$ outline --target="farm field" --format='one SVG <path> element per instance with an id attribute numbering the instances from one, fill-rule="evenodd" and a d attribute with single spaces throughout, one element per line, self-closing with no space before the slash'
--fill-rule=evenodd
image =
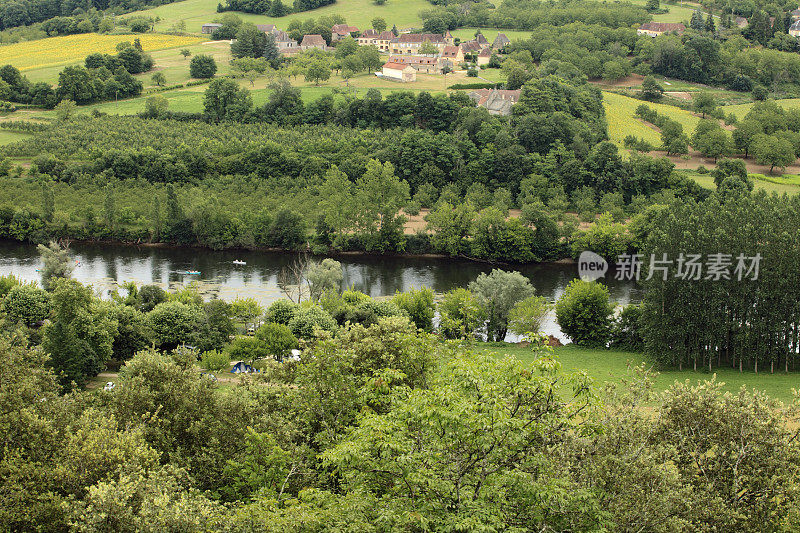
<path id="1" fill-rule="evenodd" d="M 753 107 L 754 103 L 749 103 L 745 104 L 725 106 L 723 109 L 728 113 L 734 114 L 738 119 L 742 119 L 749 111 Z M 800 98 L 793 98 L 789 99 L 785 99 L 775 100 L 776 103 L 785 109 L 796 109 L 800 108 Z"/>
<path id="2" fill-rule="evenodd" d="M 634 135 L 656 145 L 660 144 L 660 133 L 635 117 L 635 111 L 638 106 L 645 103 L 660 113 L 665 115 L 682 124 L 685 132 L 690 134 L 695 128 L 700 119 L 689 112 L 673 106 L 655 103 L 650 103 L 614 93 L 603 91 L 610 140 L 620 145 L 626 135 Z"/>
<path id="3" fill-rule="evenodd" d="M 530 37 L 530 31 L 529 31 L 483 28 L 459 28 L 450 32 L 451 34 L 462 41 L 472 40 L 476 32 L 479 29 L 484 36 L 490 43 L 494 40 L 498 33 L 504 33 L 510 40 L 523 40 Z"/>
<path id="4" fill-rule="evenodd" d="M 373 17 L 383 17 L 390 27 L 395 23 L 399 29 L 407 27 L 421 27 L 421 20 L 418 16 L 419 11 L 433 7 L 427 0 L 396 0 L 388 2 L 382 6 L 377 6 L 370 0 L 338 0 L 336 4 L 325 6 L 315 10 L 298 13 L 278 18 L 236 12 L 244 21 L 261 24 L 274 23 L 284 30 L 292 20 L 305 20 L 335 14 L 343 16 L 349 24 L 357 26 L 361 29 L 368 28 Z M 216 10 L 219 0 L 186 0 L 136 12 L 127 16 L 161 17 L 161 21 L 155 27 L 156 31 L 167 31 L 180 20 L 186 21 L 188 32 L 199 33 L 201 25 L 221 16 Z"/>
<path id="5" fill-rule="evenodd" d="M 189 45 L 198 43 L 201 39 L 194 36 L 178 36 L 146 33 L 146 34 L 114 35 L 82 34 L 57 37 L 0 46 L 0 64 L 11 64 L 23 71 L 46 67 L 61 66 L 76 62 L 82 62 L 85 57 L 92 53 L 116 53 L 115 47 L 118 43 L 139 38 L 144 52 Z"/>
<path id="6" fill-rule="evenodd" d="M 751 174 L 750 176 L 753 180 L 755 189 L 762 189 L 769 193 L 786 194 L 792 195 L 800 193 L 800 176 L 790 175 L 786 175 L 782 177 L 769 177 L 757 174 Z M 703 187 L 712 190 L 716 188 L 713 178 L 710 174 L 700 174 L 696 172 L 686 171 L 686 175 L 691 178 Z"/>
<path id="7" fill-rule="evenodd" d="M 604 382 L 618 383 L 629 374 L 629 366 L 635 366 L 648 361 L 643 354 L 616 350 L 590 349 L 569 345 L 555 348 L 555 353 L 559 358 L 565 371 L 585 371 L 600 387 Z M 751 371 L 739 372 L 734 369 L 714 369 L 718 381 L 725 383 L 724 391 L 736 392 L 744 385 L 749 389 L 764 390 L 768 395 L 785 403 L 792 400 L 792 388 L 798 387 L 798 374 L 778 372 L 771 374 L 764 372 L 755 373 Z M 658 390 L 665 390 L 677 381 L 688 381 L 695 383 L 711 379 L 712 374 L 707 372 L 686 370 L 685 371 L 667 370 L 655 377 L 654 384 Z M 500 346 L 480 345 L 486 350 L 499 356 L 511 355 L 523 361 L 532 361 L 533 354 L 530 349 L 509 344 Z"/>

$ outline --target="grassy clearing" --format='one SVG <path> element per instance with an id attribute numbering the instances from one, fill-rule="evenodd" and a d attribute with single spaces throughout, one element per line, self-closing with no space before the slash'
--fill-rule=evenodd
<path id="1" fill-rule="evenodd" d="M 4 145 L 9 144 L 15 142 L 24 140 L 32 136 L 31 134 L 6 130 L 0 130 L 0 145 Z"/>
<path id="2" fill-rule="evenodd" d="M 725 106 L 723 109 L 728 113 L 734 114 L 739 119 L 743 119 L 748 112 L 753 107 L 754 103 L 751 103 L 736 105 Z M 795 109 L 800 108 L 800 98 L 793 98 L 789 99 L 784 99 L 776 100 L 776 103 L 785 109 Z"/>
<path id="3" fill-rule="evenodd" d="M 391 0 L 382 6 L 377 6 L 370 0 L 338 0 L 335 4 L 323 7 L 315 10 L 298 13 L 278 18 L 242 13 L 237 13 L 244 21 L 260 24 L 274 23 L 284 30 L 292 20 L 302 20 L 335 14 L 343 16 L 349 24 L 365 29 L 369 27 L 373 17 L 383 17 L 390 27 L 395 23 L 399 29 L 410 27 L 421 27 L 422 22 L 418 15 L 419 11 L 433 7 L 427 0 Z M 186 21 L 188 32 L 199 33 L 203 23 L 211 22 L 221 16 L 215 11 L 219 0 L 186 0 L 141 11 L 125 16 L 135 16 L 160 17 L 161 21 L 156 26 L 156 31 L 166 31 L 181 20 Z"/>
<path id="4" fill-rule="evenodd" d="M 629 368 L 644 363 L 650 366 L 643 354 L 611 350 L 589 349 L 569 345 L 557 348 L 555 352 L 566 371 L 584 371 L 600 385 L 607 382 L 618 383 L 629 374 Z M 792 397 L 792 389 L 800 383 L 799 374 L 778 372 L 774 374 L 747 372 L 740 373 L 733 369 L 715 369 L 717 380 L 725 383 L 725 390 L 736 391 L 743 386 L 764 391 L 772 397 L 784 402 L 790 401 Z M 665 390 L 677 381 L 689 380 L 694 383 L 711 379 L 712 373 L 703 372 L 668 370 L 660 373 L 654 380 L 655 386 L 660 390 Z M 497 347 L 484 344 L 484 349 L 500 356 L 511 355 L 523 361 L 531 361 L 534 353 L 528 348 L 522 348 L 515 345 L 505 345 Z"/>
<path id="5" fill-rule="evenodd" d="M 116 53 L 115 46 L 119 43 L 125 41 L 132 41 L 136 38 L 140 39 L 143 49 L 150 51 L 199 43 L 200 39 L 194 36 L 180 36 L 156 34 L 116 35 L 82 34 L 59 37 L 55 37 L 7 45 L 0 47 L 0 64 L 10 64 L 24 71 L 40 68 L 65 65 L 83 60 L 86 56 L 92 53 Z"/>
<path id="6" fill-rule="evenodd" d="M 676 107 L 662 104 L 644 102 L 636 99 L 610 92 L 604 92 L 604 106 L 607 114 L 609 137 L 613 142 L 621 144 L 626 135 L 632 135 L 642 138 L 655 145 L 660 145 L 660 133 L 636 118 L 635 111 L 638 106 L 645 103 L 660 113 L 682 124 L 685 132 L 691 135 L 700 119 L 689 112 Z"/>
<path id="7" fill-rule="evenodd" d="M 524 40 L 529 38 L 531 33 L 530 31 L 511 30 L 501 29 L 480 28 L 480 31 L 489 42 L 493 42 L 498 33 L 504 33 L 510 40 Z M 478 28 L 460 28 L 451 32 L 454 37 L 461 39 L 461 41 L 467 41 L 473 39 Z"/>
<path id="8" fill-rule="evenodd" d="M 766 176 L 759 174 L 749 174 L 753 180 L 755 189 L 762 189 L 769 193 L 786 194 L 792 195 L 800 193 L 800 176 L 786 175 L 782 177 Z M 684 173 L 703 187 L 712 190 L 716 189 L 713 179 L 710 174 L 700 174 L 695 172 L 687 171 Z"/>

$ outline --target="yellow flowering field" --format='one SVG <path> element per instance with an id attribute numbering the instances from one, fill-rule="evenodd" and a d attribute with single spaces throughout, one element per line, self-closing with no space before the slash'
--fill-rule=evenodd
<path id="1" fill-rule="evenodd" d="M 94 53 L 116 53 L 116 45 L 120 42 L 127 41 L 131 42 L 138 37 L 144 51 L 150 51 L 199 43 L 205 39 L 194 36 L 182 36 L 154 34 L 106 35 L 90 33 L 47 38 L 43 39 L 0 46 L 0 65 L 10 64 L 23 71 L 33 69 L 67 64 L 82 60 L 88 55 Z"/>
<path id="2" fill-rule="evenodd" d="M 603 91 L 603 100 L 608 126 L 609 139 L 621 146 L 624 138 L 629 134 L 645 140 L 657 146 L 661 143 L 660 133 L 650 127 L 635 117 L 635 110 L 639 105 L 645 104 L 662 114 L 682 124 L 685 133 L 691 136 L 700 119 L 689 112 L 673 106 L 643 101 L 614 93 Z"/>

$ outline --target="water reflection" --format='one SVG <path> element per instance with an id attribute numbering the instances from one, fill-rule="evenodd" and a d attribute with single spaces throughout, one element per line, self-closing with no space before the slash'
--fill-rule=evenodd
<path id="1" fill-rule="evenodd" d="M 295 254 L 270 252 L 220 251 L 122 246 L 73 244 L 71 253 L 76 262 L 74 277 L 84 283 L 91 283 L 104 295 L 125 281 L 133 281 L 139 284 L 155 283 L 169 289 L 198 280 L 207 294 L 216 294 L 222 298 L 251 297 L 266 305 L 282 296 L 277 284 L 278 273 L 295 259 Z M 368 257 L 353 255 L 335 257 L 344 267 L 343 288 L 354 288 L 375 297 L 386 296 L 413 288 L 428 287 L 439 293 L 458 287 L 465 287 L 482 272 L 489 272 L 493 267 L 487 264 L 451 259 L 396 257 Z M 530 279 L 538 294 L 554 302 L 562 295 L 566 286 L 578 274 L 574 265 L 549 264 L 503 267 L 519 271 Z M 11 273 L 27 281 L 39 281 L 41 263 L 35 246 L 0 240 L 0 275 Z M 613 301 L 623 304 L 640 301 L 640 290 L 634 283 L 605 279 Z M 560 333 L 552 318 L 544 328 L 547 333 Z M 185 275 L 186 270 L 199 270 L 201 275 Z M 247 261 L 245 266 L 232 264 L 234 260 Z"/>

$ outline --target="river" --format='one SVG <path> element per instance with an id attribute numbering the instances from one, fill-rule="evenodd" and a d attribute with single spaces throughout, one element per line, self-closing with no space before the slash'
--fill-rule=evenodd
<path id="1" fill-rule="evenodd" d="M 72 244 L 70 252 L 76 263 L 73 276 L 81 282 L 92 285 L 105 297 L 122 282 L 133 281 L 139 284 L 155 283 L 171 289 L 194 282 L 206 297 L 217 296 L 227 301 L 239 297 L 252 297 L 264 305 L 282 297 L 277 281 L 278 273 L 296 257 L 293 253 L 254 251 L 215 251 L 191 248 L 159 248 L 116 245 Z M 560 297 L 569 281 L 578 276 L 575 264 L 549 264 L 498 266 L 462 260 L 426 257 L 389 257 L 354 255 L 336 256 L 342 264 L 344 273 L 342 287 L 360 290 L 374 297 L 386 296 L 413 288 L 429 287 L 438 292 L 445 292 L 454 288 L 465 287 L 481 273 L 496 268 L 519 271 L 531 280 L 537 294 L 553 302 Z M 0 241 L 0 275 L 12 274 L 27 281 L 40 281 L 41 260 L 34 245 Z M 604 281 L 608 286 L 613 301 L 620 304 L 639 302 L 642 291 L 632 282 L 609 279 Z M 552 315 L 545 324 L 544 332 L 562 337 Z M 200 271 L 200 275 L 185 275 L 184 271 Z M 245 261 L 247 265 L 235 265 L 234 260 Z"/>

